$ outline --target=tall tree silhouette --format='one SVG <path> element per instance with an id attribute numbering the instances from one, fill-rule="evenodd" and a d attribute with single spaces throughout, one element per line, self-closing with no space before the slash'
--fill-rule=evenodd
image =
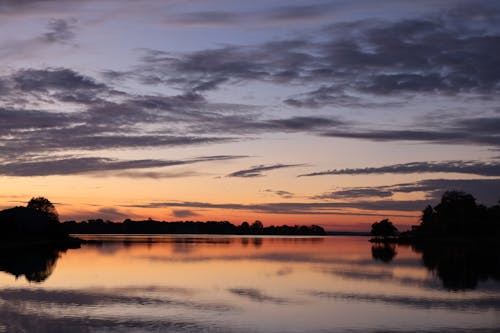
<path id="1" fill-rule="evenodd" d="M 45 214 L 50 221 L 55 222 L 59 222 L 59 216 L 55 207 L 47 198 L 43 197 L 34 197 L 28 202 L 27 207 L 28 208 Z"/>

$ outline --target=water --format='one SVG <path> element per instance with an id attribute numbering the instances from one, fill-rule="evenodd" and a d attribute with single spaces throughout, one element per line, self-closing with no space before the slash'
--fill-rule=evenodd
<path id="1" fill-rule="evenodd" d="M 0 254 L 0 332 L 305 332 L 500 332 L 500 263 L 498 250 L 480 249 L 464 246 L 453 248 L 421 248 L 416 251 L 410 247 L 372 246 L 365 237 L 237 237 L 215 236 L 99 236 L 108 242 L 85 245 L 81 248 L 60 253 L 56 251 L 42 250 Z"/>

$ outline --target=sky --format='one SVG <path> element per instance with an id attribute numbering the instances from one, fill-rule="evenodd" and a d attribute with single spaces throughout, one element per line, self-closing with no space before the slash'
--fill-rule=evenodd
<path id="1" fill-rule="evenodd" d="M 329 230 L 367 231 L 373 222 L 389 217 L 401 231 L 417 223 L 425 205 L 436 205 L 445 190 L 462 190 L 473 194 L 481 204 L 492 205 L 500 200 L 500 3 L 496 1 L 367 1 L 353 1 L 103 0 L 0 0 L 0 209 L 24 204 L 32 197 L 45 196 L 55 204 L 62 220 L 110 219 L 205 220 L 228 220 L 236 224 L 259 219 L 265 224 L 318 224 Z"/>

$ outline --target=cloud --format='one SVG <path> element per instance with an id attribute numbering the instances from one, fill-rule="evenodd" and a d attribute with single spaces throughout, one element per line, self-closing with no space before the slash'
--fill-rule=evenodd
<path id="1" fill-rule="evenodd" d="M 130 216 L 130 214 L 121 211 L 113 207 L 103 207 L 99 209 L 98 209 L 97 213 L 98 213 L 100 218 L 107 220 L 114 221 L 126 218 Z"/>
<path id="2" fill-rule="evenodd" d="M 201 26 L 208 26 L 219 25 L 232 24 L 240 22 L 245 18 L 245 14 L 239 14 L 235 12 L 223 11 L 203 11 L 201 12 L 193 12 L 177 14 L 178 15 L 172 15 L 172 17 L 165 21 L 165 24 L 172 25 Z"/>
<path id="3" fill-rule="evenodd" d="M 291 198 L 295 197 L 295 194 L 288 191 L 280 190 L 275 190 L 267 189 L 263 191 L 274 194 L 282 198 L 290 199 Z"/>
<path id="4" fill-rule="evenodd" d="M 290 107 L 321 108 L 326 106 L 359 109 L 409 107 L 418 105 L 422 109 L 419 98 L 457 98 L 476 105 L 478 100 L 496 101 L 500 84 L 500 62 L 495 56 L 500 35 L 494 22 L 500 18 L 500 7 L 492 3 L 482 2 L 476 5 L 457 4 L 439 12 L 440 5 L 424 16 L 415 15 L 388 20 L 382 19 L 364 19 L 331 24 L 312 35 L 250 45 L 231 45 L 182 53 L 146 49 L 139 66 L 125 74 L 114 73 L 114 77 L 132 77 L 145 84 L 174 86 L 188 93 L 205 94 L 220 87 L 255 82 L 273 83 L 280 86 L 303 87 L 303 91 L 283 98 L 283 102 Z M 244 134 L 277 130 L 288 132 L 301 131 L 324 136 L 379 141 L 413 141 L 444 144 L 500 145 L 500 136 L 495 129 L 499 119 L 497 115 L 481 118 L 473 118 L 464 111 L 458 118 L 448 119 L 428 125 L 408 124 L 404 127 L 384 129 L 363 129 L 363 124 L 346 122 L 334 117 L 292 117 L 288 119 L 261 120 L 243 116 L 222 117 L 218 126 L 207 122 L 197 123 L 190 128 L 200 132 L 221 131 Z M 324 4 L 313 4 L 302 6 L 288 6 L 269 10 L 266 17 L 277 22 L 281 19 L 286 20 L 319 18 L 325 13 L 333 13 L 338 5 Z M 227 11 L 216 11 L 188 13 L 181 20 L 203 24 L 233 24 Z M 254 18 L 251 13 L 235 13 L 234 19 L 238 21 Z"/>
<path id="5" fill-rule="evenodd" d="M 162 208 L 203 209 L 214 209 L 247 211 L 271 214 L 302 215 L 349 215 L 370 216 L 413 217 L 417 218 L 423 208 L 429 204 L 434 205 L 438 203 L 443 193 L 447 190 L 461 190 L 473 194 L 479 202 L 488 205 L 496 204 L 500 198 L 500 179 L 429 179 L 410 183 L 403 183 L 391 185 L 357 188 L 348 188 L 339 191 L 339 195 L 334 191 L 313 197 L 312 199 L 321 200 L 342 199 L 342 201 L 298 202 L 282 202 L 249 204 L 227 203 L 191 202 L 184 201 L 156 202 L 134 205 L 124 205 L 124 207 L 145 208 Z M 426 194 L 425 198 L 408 200 L 393 200 L 388 196 L 398 193 L 413 193 L 422 192 Z M 374 196 L 369 197 L 369 195 L 379 194 L 378 198 Z"/>
<path id="6" fill-rule="evenodd" d="M 351 188 L 340 190 L 335 191 L 312 197 L 315 199 L 348 199 L 370 197 L 381 198 L 390 197 L 395 193 L 390 190 L 382 188 L 364 187 L 360 187 L 358 188 Z"/>
<path id="7" fill-rule="evenodd" d="M 273 214 L 302 215 L 354 215 L 379 216 L 382 215 L 373 211 L 390 211 L 413 212 L 419 211 L 433 201 L 428 200 L 402 200 L 398 201 L 394 200 L 361 201 L 349 202 L 284 202 L 272 203 L 250 204 L 226 203 L 190 202 L 179 202 L 175 201 L 167 202 L 156 202 L 134 205 L 123 205 L 123 207 L 148 208 L 168 208 L 179 207 L 191 209 L 212 209 L 235 210 L 248 211 Z M 355 209 L 372 211 L 373 212 L 358 212 L 354 213 L 345 211 L 345 209 Z M 389 216 L 404 216 L 406 217 L 414 215 L 395 214 Z"/>
<path id="8" fill-rule="evenodd" d="M 104 177 L 111 176 L 115 177 L 134 178 L 148 178 L 155 179 L 174 178 L 178 178 L 191 177 L 203 175 L 204 174 L 196 171 L 185 170 L 183 171 L 169 171 L 171 172 L 163 171 L 164 172 L 158 171 L 127 171 L 121 172 L 103 173 L 95 174 L 95 176 L 100 176 Z"/>
<path id="9" fill-rule="evenodd" d="M 81 89 L 86 90 L 102 90 L 107 88 L 104 84 L 98 83 L 93 79 L 87 76 L 82 75 L 70 69 L 64 68 L 50 68 L 41 70 L 37 69 L 27 69 L 16 72 L 12 77 L 12 79 L 18 89 L 25 92 L 32 92 L 41 91 L 46 92 L 50 89 L 63 90 L 77 90 Z"/>
<path id="10" fill-rule="evenodd" d="M 77 21 L 75 18 L 65 19 L 58 18 L 56 19 L 52 18 L 47 23 L 45 32 L 38 34 L 39 28 L 37 34 L 29 38 L 20 39 L 17 34 L 6 36 L 0 39 L 0 55 L 7 60 L 11 60 L 15 63 L 18 59 L 35 59 L 41 56 L 51 49 L 78 45 L 75 41 L 76 34 L 75 31 Z M 1 23 L 14 26 L 15 24 L 25 25 L 25 21 L 22 20 L 20 11 L 22 7 L 18 7 L 15 9 L 5 5 L 5 1 L 0 3 L 0 13 Z M 13 10 L 13 13 L 7 14 L 8 10 Z M 49 1 L 43 1 L 46 3 Z"/>
<path id="11" fill-rule="evenodd" d="M 500 17 L 500 8 L 492 3 L 480 3 L 473 8 L 456 6 L 451 10 L 435 13 L 424 18 L 416 17 L 388 21 L 371 19 L 333 24 L 317 34 L 318 38 L 299 38 L 248 46 L 229 45 L 224 47 L 181 54 L 151 50 L 143 57 L 143 65 L 136 72 L 150 82 L 175 84 L 187 90 L 196 91 L 207 82 L 210 89 L 216 89 L 222 84 L 245 81 L 262 81 L 280 83 L 320 84 L 324 88 L 316 88 L 310 92 L 286 99 L 288 105 L 315 107 L 345 102 L 346 106 L 360 99 L 363 94 L 383 96 L 392 95 L 483 93 L 491 94 L 498 91 L 500 78 L 499 74 L 500 61 L 494 56 L 499 50 L 499 34 L 493 22 Z M 276 21 L 320 17 L 336 6 L 327 4 L 316 4 L 300 6 L 289 6 L 272 10 L 268 17 Z M 201 23 L 227 23 L 231 21 L 227 12 L 208 12 L 187 15 L 191 23 L 198 18 Z"/>
<path id="12" fill-rule="evenodd" d="M 352 175 L 375 174 L 383 174 L 387 173 L 396 174 L 427 173 L 453 173 L 470 174 L 484 176 L 500 176 L 500 162 L 498 161 L 487 162 L 479 161 L 470 161 L 452 160 L 454 161 L 432 162 L 414 162 L 389 165 L 378 167 L 356 168 L 337 169 L 317 172 L 299 175 L 299 177 L 303 177 L 329 175 Z"/>
<path id="13" fill-rule="evenodd" d="M 425 193 L 427 199 L 430 204 L 434 205 L 438 203 L 443 193 L 449 190 L 460 190 L 474 195 L 480 203 L 491 205 L 497 203 L 500 198 L 500 178 L 488 179 L 425 179 L 414 182 L 380 186 L 347 188 L 340 190 L 324 193 L 313 198 L 319 200 L 331 199 L 332 200 L 338 199 L 351 200 L 355 203 L 361 198 L 389 198 L 396 194 L 407 193 L 421 192 Z M 378 201 L 374 201 L 376 205 Z M 366 204 L 362 205 L 366 208 Z"/>
<path id="14" fill-rule="evenodd" d="M 69 20 L 59 19 L 54 19 L 48 22 L 48 28 L 49 32 L 47 32 L 43 35 L 43 39 L 48 43 L 66 43 L 72 40 L 75 36 L 73 24 L 77 21 L 74 19 Z"/>
<path id="15" fill-rule="evenodd" d="M 9 176 L 39 176 L 62 175 L 69 175 L 91 173 L 99 173 L 104 176 L 109 172 L 122 170 L 141 169 L 158 168 L 181 165 L 185 165 L 204 162 L 222 161 L 241 158 L 246 156 L 230 155 L 220 155 L 218 156 L 207 156 L 184 160 L 156 160 L 152 159 L 134 160 L 118 160 L 109 158 L 93 157 L 74 157 L 42 159 L 37 159 L 32 157 L 29 161 L 22 160 L 0 164 L 0 175 Z M 140 176 L 154 178 L 164 176 L 174 176 L 171 174 L 164 174 L 160 172 L 127 173 L 119 172 L 117 176 Z M 187 175 L 184 173 L 173 175 L 178 177 Z M 108 175 L 114 175 L 113 173 Z"/>
<path id="16" fill-rule="evenodd" d="M 4 135 L 9 144 L 0 147 L 0 151 L 6 156 L 10 155 L 15 156 L 72 149 L 81 150 L 89 150 L 189 145 L 235 141 L 235 137 L 231 138 L 224 136 L 230 133 L 235 136 L 267 132 L 314 132 L 344 126 L 344 122 L 333 117 L 311 116 L 295 116 L 279 119 L 264 119 L 263 115 L 252 111 L 250 106 L 209 102 L 199 94 L 191 92 L 170 96 L 133 95 L 116 90 L 94 78 L 66 68 L 47 68 L 45 69 L 22 69 L 0 78 L 0 87 L 5 93 L 0 96 L 0 116 L 7 121 L 0 123 L 0 135 Z"/>
<path id="17" fill-rule="evenodd" d="M 172 210 L 173 217 L 174 216 L 180 218 L 193 217 L 198 216 L 200 215 L 191 210 L 187 209 L 179 209 L 175 210 Z"/>
<path id="18" fill-rule="evenodd" d="M 269 171 L 277 169 L 297 167 L 304 166 L 304 164 L 276 164 L 272 165 L 260 165 L 252 167 L 251 168 L 242 170 L 236 171 L 227 175 L 226 177 L 237 177 L 248 178 L 259 177 L 263 176 L 263 172 Z"/>
<path id="19" fill-rule="evenodd" d="M 326 131 L 319 135 L 327 137 L 332 137 L 358 139 L 381 142 L 398 141 L 412 141 L 443 144 L 464 144 L 475 145 L 500 146 L 500 134 L 488 132 L 473 131 L 466 125 L 460 128 L 456 126 L 457 121 L 449 125 L 443 124 L 430 129 L 420 130 L 416 129 L 400 130 L 366 130 L 362 131 L 353 128 L 351 131 L 340 130 Z M 464 119 L 459 122 L 463 124 L 468 124 L 469 119 Z M 496 117 L 488 118 L 494 122 L 498 121 Z M 473 126 L 478 127 L 477 123 Z"/>
<path id="20" fill-rule="evenodd" d="M 179 26 L 218 26 L 250 24 L 261 24 L 273 25 L 293 22 L 295 23 L 308 22 L 311 20 L 331 17 L 338 5 L 325 3 L 318 4 L 295 5 L 276 7 L 272 7 L 265 10 L 247 11 L 243 12 L 237 11 L 215 10 L 207 11 L 202 11 L 174 14 L 169 17 L 165 24 Z"/>

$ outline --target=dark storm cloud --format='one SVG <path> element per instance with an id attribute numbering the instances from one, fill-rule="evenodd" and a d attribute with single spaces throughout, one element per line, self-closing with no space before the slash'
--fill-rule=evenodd
<path id="1" fill-rule="evenodd" d="M 73 157 L 61 158 L 41 159 L 32 158 L 28 161 L 24 160 L 19 160 L 14 162 L 0 163 L 0 175 L 9 176 L 37 176 L 66 175 L 90 173 L 98 173 L 125 170 L 138 169 L 159 168 L 180 165 L 185 165 L 204 162 L 219 161 L 241 158 L 245 156 L 230 156 L 222 155 L 220 156 L 208 156 L 185 160 L 154 160 L 150 159 L 138 160 L 117 160 L 108 158 L 92 157 Z M 141 175 L 146 178 L 151 176 L 146 173 Z M 127 174 L 117 173 L 117 176 L 124 176 Z M 132 173 L 127 175 L 130 176 L 135 175 Z M 159 177 L 163 174 L 158 173 Z"/>
<path id="2" fill-rule="evenodd" d="M 236 171 L 227 175 L 226 177 L 238 177 L 249 178 L 265 176 L 263 174 L 264 172 L 273 170 L 286 168 L 299 167 L 304 166 L 304 164 L 275 164 L 273 165 L 260 165 L 252 167 L 251 168 L 242 170 Z"/>
<path id="3" fill-rule="evenodd" d="M 485 176 L 500 176 L 500 161 L 485 162 L 481 161 L 445 161 L 441 162 L 415 162 L 389 165 L 378 167 L 356 168 L 337 169 L 317 172 L 301 175 L 298 177 L 309 176 L 334 175 L 351 175 L 374 174 L 394 173 L 395 174 L 428 173 L 435 173 L 439 172 L 450 173 L 457 173 L 478 175 Z"/>

